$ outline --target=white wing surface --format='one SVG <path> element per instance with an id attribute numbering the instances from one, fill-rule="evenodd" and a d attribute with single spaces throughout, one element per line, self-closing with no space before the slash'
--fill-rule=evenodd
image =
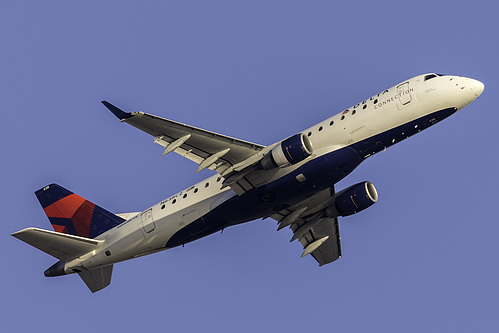
<path id="1" fill-rule="evenodd" d="M 223 174 L 228 168 L 246 160 L 266 147 L 264 146 L 219 134 L 170 120 L 142 112 L 134 112 L 128 113 L 121 110 L 106 101 L 101 102 L 122 121 L 127 123 L 155 137 L 155 142 L 159 144 L 165 148 L 164 154 L 175 152 L 199 164 L 198 171 L 207 168 L 212 170 L 216 169 L 219 174 Z"/>

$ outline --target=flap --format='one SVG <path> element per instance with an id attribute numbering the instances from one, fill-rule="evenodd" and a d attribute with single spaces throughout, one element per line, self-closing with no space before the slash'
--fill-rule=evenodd
<path id="1" fill-rule="evenodd" d="M 304 255 L 308 246 L 313 246 L 314 242 L 319 241 L 327 237 L 324 242 L 320 244 L 315 250 L 311 251 L 311 254 L 320 266 L 333 262 L 341 257 L 341 249 L 339 229 L 338 222 L 338 218 L 321 218 L 312 228 L 308 230 L 300 240 L 300 243 L 304 246 Z"/>
<path id="2" fill-rule="evenodd" d="M 324 212 L 330 205 L 334 203 L 334 187 L 323 191 L 293 206 L 279 212 L 271 216 L 271 217 L 279 222 L 278 230 L 283 228 L 289 226 L 293 233 L 292 241 L 298 238 L 303 247 L 304 251 L 302 256 L 309 254 L 318 262 L 320 266 L 333 262 L 341 257 L 341 250 L 338 218 L 332 218 L 326 217 Z"/>

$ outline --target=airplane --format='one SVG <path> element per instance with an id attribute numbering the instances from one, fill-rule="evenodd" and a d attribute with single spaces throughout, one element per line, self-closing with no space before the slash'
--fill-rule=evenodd
<path id="1" fill-rule="evenodd" d="M 371 182 L 364 181 L 337 192 L 334 186 L 367 158 L 445 119 L 478 98 L 484 90 L 484 83 L 467 77 L 430 73 L 414 77 L 381 92 L 303 131 L 271 145 L 265 146 L 208 131 L 142 112 L 126 112 L 106 101 L 101 102 L 122 122 L 127 123 L 151 135 L 162 150 L 162 156 L 174 152 L 198 164 L 197 172 L 206 169 L 216 171 L 213 176 L 178 193 L 141 212 L 114 214 L 56 184 L 47 185 L 35 193 L 55 231 L 31 227 L 15 232 L 13 236 L 60 260 L 43 272 L 46 278 L 77 273 L 93 293 L 110 285 L 113 267 L 115 263 L 180 246 L 235 225 L 259 219 L 271 218 L 277 221 L 279 230 L 288 227 L 293 233 L 291 241 L 298 240 L 303 247 L 302 258 L 310 254 L 321 266 L 341 258 L 341 251 L 338 218 L 353 215 L 373 205 L 378 199 L 377 190 Z"/>

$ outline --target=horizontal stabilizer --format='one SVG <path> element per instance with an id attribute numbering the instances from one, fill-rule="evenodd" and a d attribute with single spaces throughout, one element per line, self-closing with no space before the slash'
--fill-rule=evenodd
<path id="1" fill-rule="evenodd" d="M 113 265 L 102 267 L 86 271 L 79 272 L 78 274 L 90 290 L 94 293 L 106 287 L 110 284 L 112 275 Z"/>
<path id="2" fill-rule="evenodd" d="M 70 235 L 52 231 L 35 228 L 27 228 L 14 233 L 12 236 L 56 258 L 65 262 L 74 259 L 97 248 L 103 241 L 96 240 L 77 236 Z"/>

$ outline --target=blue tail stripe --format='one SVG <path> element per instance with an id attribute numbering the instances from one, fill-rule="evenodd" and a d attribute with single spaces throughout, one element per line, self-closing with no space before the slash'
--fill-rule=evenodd
<path id="1" fill-rule="evenodd" d="M 92 222 L 89 235 L 89 238 L 94 238 L 101 234 L 122 223 L 126 221 L 123 218 L 119 217 L 96 205 L 92 217 Z"/>
<path id="2" fill-rule="evenodd" d="M 73 235 L 77 235 L 77 233 L 73 224 L 72 220 L 68 218 L 61 218 L 53 217 L 49 217 L 49 220 L 52 225 L 58 225 L 66 227 L 67 230 L 69 234 Z"/>
<path id="3" fill-rule="evenodd" d="M 35 192 L 35 194 L 41 205 L 44 209 L 52 204 L 65 197 L 69 195 L 74 194 L 73 193 L 62 187 L 56 184 L 50 184 Z"/>

